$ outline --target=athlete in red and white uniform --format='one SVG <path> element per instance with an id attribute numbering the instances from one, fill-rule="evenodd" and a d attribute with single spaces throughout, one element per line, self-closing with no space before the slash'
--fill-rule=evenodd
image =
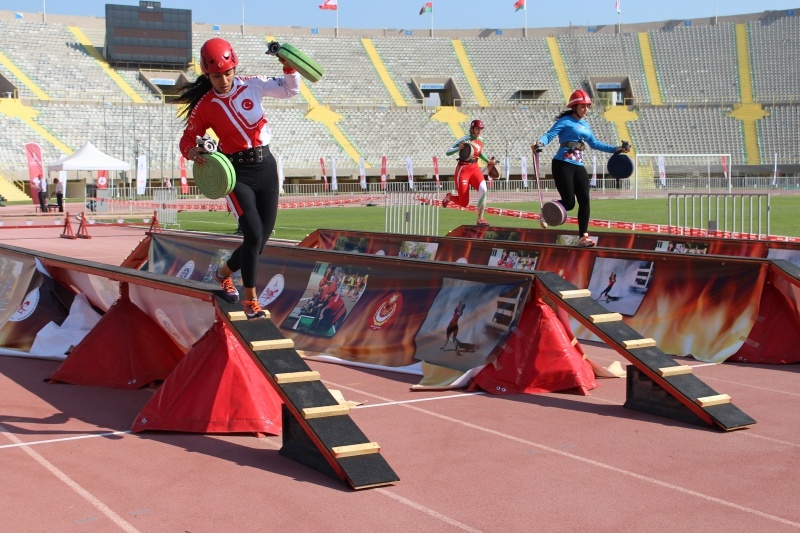
<path id="1" fill-rule="evenodd" d="M 469 135 L 458 140 L 446 151 L 446 155 L 452 155 L 458 153 L 464 144 L 471 143 L 474 148 L 472 156 L 469 160 L 459 160 L 454 175 L 454 180 L 457 190 L 457 194 L 446 193 L 441 205 L 446 208 L 449 203 L 454 202 L 463 207 L 467 207 L 469 203 L 469 187 L 471 186 L 478 192 L 477 207 L 478 218 L 477 225 L 490 225 L 483 217 L 486 205 L 487 186 L 482 171 L 477 162 L 479 158 L 488 163 L 493 163 L 483 152 L 483 139 L 479 136 L 484 127 L 483 121 L 475 119 L 470 124 Z"/>
<path id="2" fill-rule="evenodd" d="M 217 270 L 216 277 L 222 287 L 225 298 L 232 302 L 238 301 L 239 295 L 231 280 L 232 273 L 240 270 L 245 294 L 243 304 L 247 318 L 264 318 L 265 314 L 257 301 L 256 286 L 256 273 L 258 258 L 271 234 L 276 221 L 279 196 L 279 182 L 276 161 L 269 149 L 271 133 L 261 102 L 263 97 L 290 98 L 299 93 L 300 76 L 282 60 L 284 76 L 275 78 L 263 76 L 237 77 L 234 73 L 239 60 L 230 43 L 220 38 L 212 38 L 204 43 L 200 51 L 202 75 L 194 82 L 183 87 L 177 102 L 187 104 L 184 114 L 187 124 L 180 141 L 181 153 L 195 164 L 202 165 L 206 162 L 202 148 L 196 146 L 196 137 L 204 135 L 208 129 L 213 129 L 219 140 L 218 149 L 228 156 L 236 172 L 236 185 L 226 199 L 239 224 L 243 237 L 242 245 L 234 251 L 226 263 Z"/>

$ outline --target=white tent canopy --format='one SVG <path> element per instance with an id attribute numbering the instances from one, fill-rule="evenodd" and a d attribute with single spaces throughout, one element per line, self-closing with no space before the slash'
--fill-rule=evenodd
<path id="1" fill-rule="evenodd" d="M 130 170 L 131 166 L 130 164 L 106 154 L 97 149 L 91 142 L 87 141 L 81 148 L 72 154 L 64 157 L 55 163 L 51 164 L 47 167 L 49 171 L 63 171 L 76 170 L 96 171 L 100 170 L 117 171 L 121 170 L 126 171 Z"/>

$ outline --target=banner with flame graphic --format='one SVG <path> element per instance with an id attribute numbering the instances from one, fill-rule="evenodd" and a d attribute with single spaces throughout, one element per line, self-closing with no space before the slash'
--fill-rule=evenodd
<path id="1" fill-rule="evenodd" d="M 800 361 L 800 355 L 794 347 L 800 342 L 799 283 L 791 289 L 770 274 L 770 263 L 762 260 L 732 261 L 730 257 L 712 257 L 697 250 L 722 249 L 754 254 L 747 249 L 748 241 L 717 243 L 684 239 L 680 243 L 684 252 L 664 253 L 660 251 L 590 250 L 565 246 L 547 246 L 519 241 L 523 230 L 478 229 L 460 232 L 470 235 L 471 239 L 413 236 L 435 261 L 494 266 L 514 270 L 541 270 L 555 272 L 580 288 L 588 288 L 595 299 L 609 311 L 622 314 L 624 321 L 642 335 L 656 340 L 659 348 L 667 353 L 712 362 L 730 360 L 766 363 L 784 363 Z M 302 246 L 402 257 L 411 239 L 407 236 L 330 230 L 318 230 L 301 242 Z M 578 338 L 595 341 L 601 340 L 579 323 L 573 322 L 572 327 Z M 627 244 L 649 236 L 620 234 L 614 238 L 621 244 L 627 239 Z M 751 243 L 761 257 L 766 256 L 767 242 Z M 567 237 L 549 229 L 554 241 L 566 244 Z M 780 336 L 770 335 L 774 324 L 782 324 Z M 798 246 L 786 243 L 768 243 L 777 246 Z M 764 325 L 767 314 L 772 320 Z M 605 234 L 599 242 L 607 243 Z"/>

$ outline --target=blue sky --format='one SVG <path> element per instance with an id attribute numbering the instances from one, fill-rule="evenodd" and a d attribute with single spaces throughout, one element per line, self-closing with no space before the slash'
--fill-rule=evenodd
<path id="1" fill-rule="evenodd" d="M 426 0 L 339 0 L 338 22 L 339 28 L 362 28 L 429 29 L 432 23 L 434 29 L 519 28 L 525 26 L 525 13 L 514 11 L 515 0 L 433 0 L 433 14 L 418 15 Z M 337 23 L 337 12 L 318 9 L 324 0 L 162 0 L 161 6 L 165 8 L 188 9 L 193 10 L 193 21 L 211 24 L 241 24 L 244 16 L 245 25 L 271 26 L 334 27 Z M 621 22 L 626 23 L 648 22 L 675 19 L 713 17 L 716 12 L 720 16 L 776 10 L 795 9 L 800 17 L 800 0 L 766 0 L 759 2 L 740 0 L 621 0 Z M 617 24 L 615 0 L 528 0 L 527 28 L 578 25 L 602 25 Z M 105 17 L 105 3 L 125 5 L 138 5 L 138 0 L 111 2 L 95 0 L 1 0 L 0 11 Z"/>

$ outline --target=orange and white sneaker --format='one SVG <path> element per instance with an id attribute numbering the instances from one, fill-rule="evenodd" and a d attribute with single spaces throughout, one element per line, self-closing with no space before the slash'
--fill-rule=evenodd
<path id="1" fill-rule="evenodd" d="M 441 204 L 443 208 L 447 208 L 447 207 L 452 200 L 452 196 L 451 193 L 447 193 L 444 197 L 441 203 Z"/>
<path id="2" fill-rule="evenodd" d="M 246 300 L 242 302 L 243 304 L 244 312 L 248 320 L 262 319 L 267 317 L 265 311 L 261 309 L 260 305 L 257 299 L 253 300 Z"/>
<path id="3" fill-rule="evenodd" d="M 219 270 L 214 275 L 215 279 L 220 285 L 223 292 L 223 296 L 225 300 L 231 303 L 235 303 L 239 301 L 239 295 L 238 291 L 234 285 L 231 276 L 223 277 L 219 276 Z"/>
<path id="4" fill-rule="evenodd" d="M 479 218 L 477 221 L 477 225 L 480 226 L 488 226 L 491 224 L 483 218 Z"/>
<path id="5" fill-rule="evenodd" d="M 583 247 L 593 247 L 597 244 L 590 238 L 588 233 L 584 233 L 582 237 L 578 241 L 577 245 Z"/>

